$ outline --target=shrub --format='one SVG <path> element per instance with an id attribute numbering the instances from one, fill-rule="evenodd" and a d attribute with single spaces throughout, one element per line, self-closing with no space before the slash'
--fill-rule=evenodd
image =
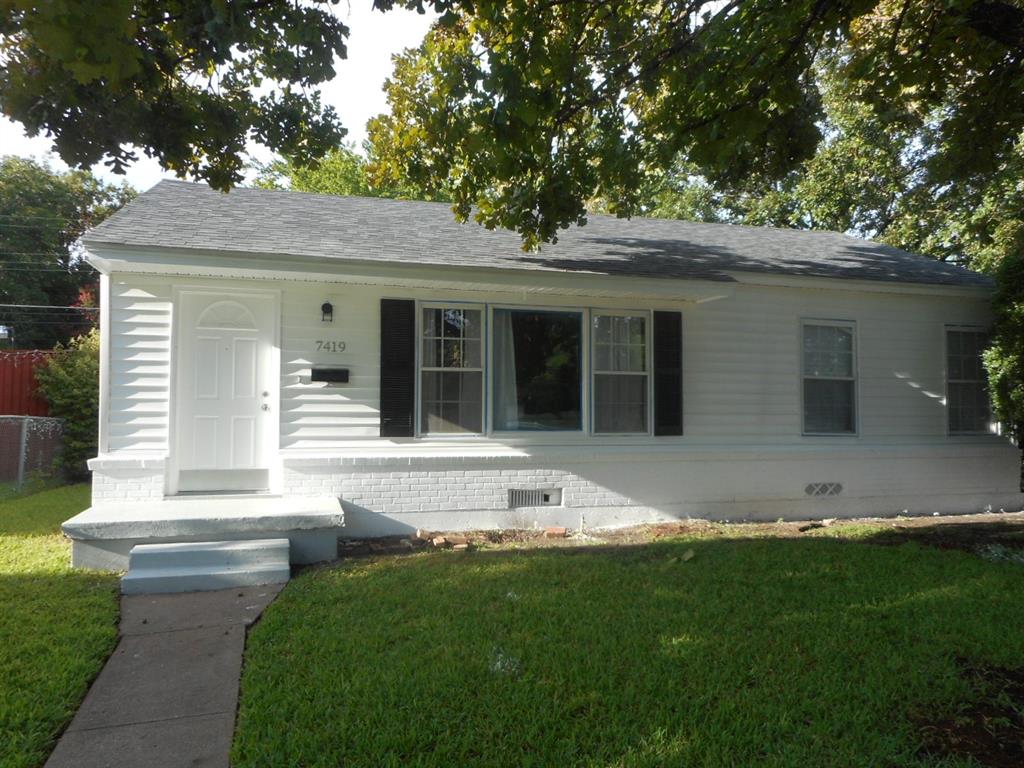
<path id="1" fill-rule="evenodd" d="M 997 290 L 994 300 L 994 316 L 992 346 L 985 354 L 985 362 L 989 377 L 989 384 L 995 418 L 1002 423 L 1004 432 L 1024 450 L 1024 253 L 1017 253 L 1004 258 L 997 274 Z M 1024 491 L 1024 453 L 1022 453 L 1021 476 L 1021 487 Z"/>
<path id="2" fill-rule="evenodd" d="M 87 334 L 74 338 L 65 345 L 58 345 L 56 352 L 47 363 L 37 368 L 36 375 L 40 393 L 49 403 L 50 415 L 64 420 L 63 450 L 58 461 L 59 468 L 71 479 L 82 479 L 88 477 L 87 460 L 97 455 L 99 399 L 98 387 L 99 367 L 99 332 L 95 328 Z"/>

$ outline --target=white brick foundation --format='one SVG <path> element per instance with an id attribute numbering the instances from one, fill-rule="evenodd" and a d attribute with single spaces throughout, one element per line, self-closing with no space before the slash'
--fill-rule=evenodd
<path id="1" fill-rule="evenodd" d="M 998 446 L 976 445 L 940 447 L 928 446 L 865 447 L 824 450 L 760 447 L 755 450 L 708 449 L 649 451 L 620 450 L 600 452 L 548 450 L 522 454 L 442 456 L 418 454 L 375 456 L 283 455 L 278 493 L 285 498 L 340 497 L 345 513 L 344 536 L 359 537 L 407 533 L 418 528 L 452 530 L 537 527 L 551 525 L 603 527 L 692 518 L 727 520 L 756 519 L 766 520 L 911 514 L 956 513 L 1021 508 L 1024 497 L 1016 490 L 1017 455 Z M 164 498 L 166 465 L 163 458 L 109 456 L 92 460 L 94 508 L 134 502 L 145 504 Z M 556 506 L 509 508 L 509 489 L 560 489 L 562 502 Z M 808 495 L 805 489 L 816 484 L 841 484 L 839 495 L 820 497 Z"/>
<path id="2" fill-rule="evenodd" d="M 515 455 L 477 457 L 285 458 L 282 491 L 287 496 L 339 496 L 346 513 L 346 534 L 353 537 L 405 533 L 418 527 L 442 530 L 494 528 L 526 528 L 549 525 L 579 526 L 582 518 L 589 528 L 692 518 L 721 519 L 798 519 L 902 514 L 963 513 L 991 509 L 1020 509 L 1024 497 L 1015 490 L 1013 455 L 981 447 L 944 450 L 903 448 L 891 451 L 874 449 L 827 453 L 762 450 L 756 453 L 716 452 Z M 561 505 L 510 509 L 508 490 L 513 489 L 562 489 Z M 837 497 L 809 497 L 804 489 L 811 483 L 841 483 L 844 489 Z M 932 490 L 924 496 L 917 490 L 923 486 Z"/>
<path id="3" fill-rule="evenodd" d="M 93 506 L 134 501 L 150 501 L 163 499 L 165 490 L 165 460 L 158 458 L 110 458 L 102 457 L 89 460 L 89 467 L 92 471 L 92 502 Z"/>
<path id="4" fill-rule="evenodd" d="M 285 493 L 297 495 L 338 495 L 348 503 L 386 514 L 409 512 L 437 512 L 467 510 L 506 510 L 508 505 L 508 490 L 512 488 L 539 489 L 562 489 L 562 506 L 573 507 L 627 506 L 632 503 L 629 498 L 609 490 L 570 471 L 531 467 L 504 469 L 470 469 L 438 468 L 427 471 L 409 470 L 388 471 L 383 467 L 378 471 L 357 471 L 340 472 L 334 467 L 316 467 L 299 470 L 287 469 L 285 473 Z"/>

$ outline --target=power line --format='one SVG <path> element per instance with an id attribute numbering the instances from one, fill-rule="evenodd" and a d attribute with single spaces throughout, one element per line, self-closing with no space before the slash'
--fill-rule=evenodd
<path id="1" fill-rule="evenodd" d="M 0 315 L 6 315 L 15 314 L 20 317 L 68 317 L 70 310 L 51 310 L 29 309 L 19 309 L 15 308 L 7 309 L 0 308 Z M 86 311 L 91 311 L 91 308 L 82 308 Z"/>
<path id="2" fill-rule="evenodd" d="M 62 316 L 50 315 L 30 316 L 32 315 L 10 316 L 0 315 L 0 322 L 9 323 L 24 323 L 43 322 L 66 323 L 75 324 L 83 322 L 91 322 L 97 316 L 81 314 L 83 315 L 66 315 Z"/>
<path id="3" fill-rule="evenodd" d="M 68 250 L 75 243 L 70 243 L 67 247 L 63 246 L 59 246 L 51 251 L 0 251 L 4 256 L 53 256 L 58 252 L 62 253 Z"/>
<path id="4" fill-rule="evenodd" d="M 17 329 L 24 329 L 39 326 L 49 326 L 71 328 L 89 327 L 99 324 L 83 320 L 74 322 L 51 320 L 26 321 L 12 320 L 2 320 L 0 324 L 9 327 Z"/>
<path id="5" fill-rule="evenodd" d="M 28 267 L 20 269 L 7 269 L 5 271 L 11 274 L 35 273 L 58 274 L 65 275 L 71 277 L 82 277 L 91 278 L 96 276 L 92 273 L 83 271 L 81 272 L 57 268 L 35 267 Z M 4 271 L 1 266 L 0 271 Z"/>
<path id="6" fill-rule="evenodd" d="M 3 222 L 0 227 L 5 228 L 33 229 L 38 229 L 40 225 L 38 224 L 19 224 L 15 223 Z"/>
<path id="7" fill-rule="evenodd" d="M 70 216 L 59 216 L 54 213 L 0 213 L 0 216 L 3 216 L 7 218 L 30 219 L 60 219 L 63 221 L 71 221 L 72 217 Z"/>
<path id="8" fill-rule="evenodd" d="M 61 306 L 53 305 L 16 304 L 0 304 L 0 308 L 27 309 L 71 310 L 78 311 L 99 311 L 98 307 Z"/>

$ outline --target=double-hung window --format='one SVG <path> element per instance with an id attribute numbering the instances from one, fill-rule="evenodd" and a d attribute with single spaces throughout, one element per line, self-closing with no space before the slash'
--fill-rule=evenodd
<path id="1" fill-rule="evenodd" d="M 483 309 L 445 306 L 427 306 L 422 308 L 420 407 L 420 433 L 427 434 L 483 433 Z"/>
<path id="2" fill-rule="evenodd" d="M 803 430 L 805 434 L 856 434 L 856 374 L 855 325 L 849 322 L 819 321 L 805 321 L 802 325 L 802 392 Z"/>
<path id="3" fill-rule="evenodd" d="M 592 319 L 593 432 L 600 434 L 620 434 L 647 433 L 649 429 L 648 403 L 649 379 L 647 330 L 649 325 L 647 316 L 638 314 L 602 314 L 594 311 Z"/>
<path id="4" fill-rule="evenodd" d="M 651 400 L 657 388 L 651 362 L 657 360 L 651 313 L 636 311 L 493 307 L 436 302 L 419 304 L 418 395 L 417 435 L 473 435 L 521 432 L 585 432 L 610 435 L 649 435 L 659 410 Z"/>
<path id="5" fill-rule="evenodd" d="M 988 336 L 983 330 L 971 328 L 946 328 L 948 430 L 950 434 L 982 433 L 989 430 L 991 417 L 986 375 L 981 355 L 987 346 Z"/>

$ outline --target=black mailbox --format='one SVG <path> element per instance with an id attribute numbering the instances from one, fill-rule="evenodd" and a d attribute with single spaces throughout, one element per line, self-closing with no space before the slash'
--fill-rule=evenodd
<path id="1" fill-rule="evenodd" d="M 311 382 L 345 383 L 349 383 L 349 369 L 336 367 L 313 367 L 311 370 Z"/>

